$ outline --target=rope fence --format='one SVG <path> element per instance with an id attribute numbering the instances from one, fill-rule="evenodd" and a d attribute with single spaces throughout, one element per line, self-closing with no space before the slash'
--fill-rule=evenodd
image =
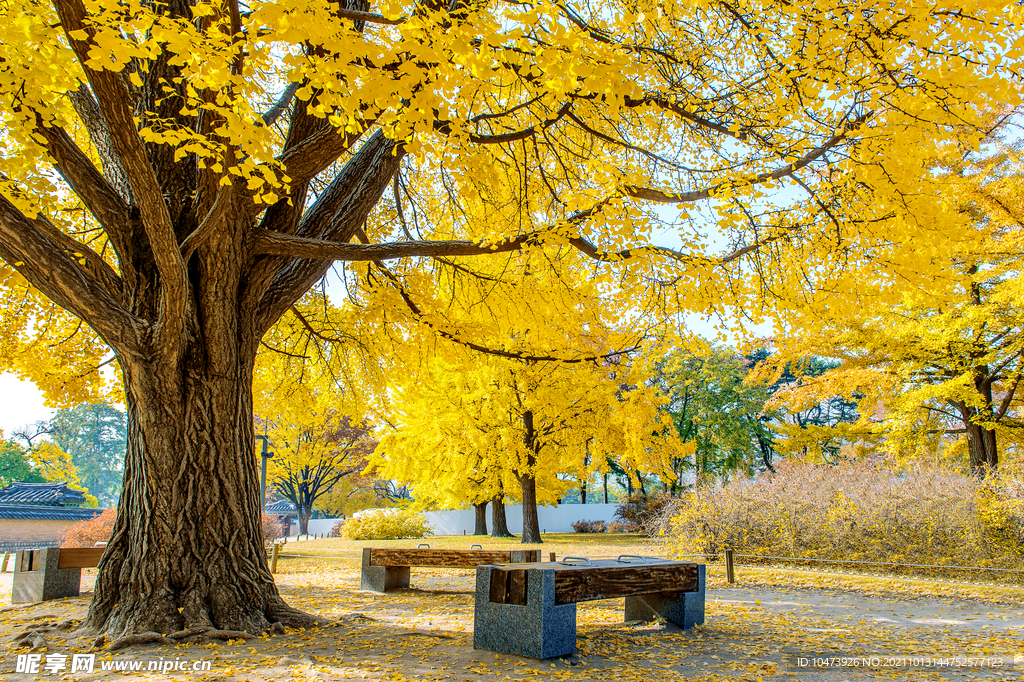
<path id="1" fill-rule="evenodd" d="M 727 582 L 733 585 L 736 581 L 735 574 L 736 559 L 757 559 L 774 561 L 807 562 L 822 564 L 880 566 L 941 570 L 974 571 L 988 571 L 1003 574 L 1024 574 L 1024 569 L 993 567 L 951 565 L 859 560 L 824 559 L 809 557 L 791 557 L 771 555 L 741 554 L 735 553 L 732 549 L 717 553 L 701 553 L 681 555 L 674 555 L 670 558 L 681 559 L 723 559 Z M 299 559 L 354 559 L 354 556 L 309 554 L 277 553 L 276 557 Z M 935 578 L 928 578 L 945 582 L 959 582 Z M 844 575 L 864 575 L 853 573 L 844 573 Z M 552 551 L 550 560 L 555 561 Z M 589 557 L 595 559 L 603 557 Z"/>
<path id="2" fill-rule="evenodd" d="M 1013 569 L 993 567 L 964 566 L 909 563 L 856 560 L 841 560 L 810 558 L 787 557 L 764 555 L 734 554 L 735 557 L 798 561 L 806 561 L 826 563 L 883 565 L 893 566 L 927 568 L 967 570 L 996 571 L 1018 573 L 1024 573 L 1024 569 Z"/>

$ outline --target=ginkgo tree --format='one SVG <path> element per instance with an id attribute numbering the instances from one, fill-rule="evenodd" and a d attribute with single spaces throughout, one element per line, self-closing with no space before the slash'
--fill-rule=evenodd
<path id="1" fill-rule="evenodd" d="M 254 403 L 258 417 L 256 430 L 262 430 L 272 445 L 273 453 L 267 464 L 267 486 L 275 488 L 279 495 L 293 503 L 297 511 L 300 534 L 306 534 L 313 508 L 346 477 L 358 475 L 366 466 L 366 460 L 376 445 L 369 424 L 352 414 L 345 400 L 345 393 L 332 379 L 329 362 L 312 363 L 301 372 L 287 366 L 289 357 L 281 353 L 263 353 L 258 360 L 254 383 Z"/>
<path id="2" fill-rule="evenodd" d="M 864 277 L 845 306 L 833 305 L 833 291 L 823 295 L 808 292 L 807 300 L 784 316 L 783 352 L 761 370 L 769 373 L 789 358 L 811 351 L 842 359 L 842 363 L 780 391 L 778 401 L 799 408 L 833 394 L 857 397 L 863 408 L 852 435 L 882 440 L 883 447 L 907 458 L 928 453 L 950 442 L 972 472 L 982 475 L 999 467 L 1000 442 L 1018 445 L 1024 437 L 1024 418 L 1020 385 L 1024 372 L 1024 308 L 1020 303 L 1024 275 L 1021 246 L 1024 235 L 1024 166 L 1013 112 L 1002 111 L 997 119 L 984 153 L 974 153 L 957 139 L 933 143 L 917 168 L 922 181 L 913 205 L 938 211 L 934 218 L 954 228 L 959 238 L 921 254 L 921 244 L 893 237 L 866 262 L 857 263 L 862 272 L 892 269 L 891 262 L 926 257 L 941 267 L 934 271 L 916 266 L 918 277 Z"/>
<path id="3" fill-rule="evenodd" d="M 301 0 L 126 2 L 106 0 L 14 0 L 0 7 L 0 106 L 5 142 L 0 161 L 0 257 L 4 261 L 3 366 L 35 379 L 55 398 L 100 391 L 96 367 L 113 357 L 122 375 L 128 422 L 124 491 L 86 625 L 113 638 L 171 633 L 184 638 L 214 629 L 255 632 L 316 621 L 288 607 L 277 593 L 261 549 L 252 425 L 252 370 L 262 337 L 340 260 L 354 280 L 387 279 L 406 293 L 400 307 L 364 307 L 368 320 L 410 316 L 468 344 L 473 338 L 444 327 L 443 312 L 416 306 L 417 291 L 434 282 L 432 272 L 466 267 L 459 258 L 543 249 L 573 249 L 600 263 L 598 277 L 618 283 L 628 301 L 647 299 L 669 286 L 668 304 L 704 312 L 733 299 L 771 293 L 730 278 L 748 257 L 772 245 L 762 263 L 800 277 L 785 253 L 791 239 L 832 249 L 847 230 L 882 228 L 882 222 L 848 220 L 834 203 L 899 192 L 900 179 L 886 175 L 885 158 L 917 152 L 915 144 L 953 125 L 979 126 L 979 101 L 1016 102 L 1021 30 L 1011 3 L 821 2 L 685 3 L 458 2 L 308 3 Z M 674 250 L 648 245 L 664 217 L 650 206 L 705 205 L 679 218 Z M 464 217 L 466 208 L 487 209 L 496 219 L 484 223 Z M 720 216 L 714 235 L 700 229 L 708 211 Z M 502 351 L 530 355 L 523 336 Z M 409 214 L 410 233 L 397 229 L 399 208 Z M 729 233 L 729 249 L 717 253 L 720 231 Z"/>
<path id="4" fill-rule="evenodd" d="M 622 387 L 638 381 L 631 372 L 614 372 L 601 363 L 585 363 L 574 366 L 526 363 L 500 358 L 476 359 L 457 371 L 439 359 L 424 361 L 422 371 L 411 372 L 395 399 L 394 431 L 384 436 L 370 463 L 380 474 L 410 483 L 414 498 L 424 504 L 459 505 L 476 503 L 500 490 L 521 501 L 523 513 L 522 543 L 541 543 L 537 504 L 552 504 L 577 480 L 595 472 L 604 473 L 609 454 L 633 470 L 669 474 L 672 460 L 685 450 L 663 412 L 659 394 L 648 387 L 634 385 L 626 392 Z M 568 480 L 558 474 L 571 474 Z"/>

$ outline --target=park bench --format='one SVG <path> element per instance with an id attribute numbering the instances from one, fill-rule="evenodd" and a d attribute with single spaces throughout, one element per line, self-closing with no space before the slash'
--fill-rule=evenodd
<path id="1" fill-rule="evenodd" d="M 67 548 L 51 547 L 16 552 L 12 585 L 12 603 L 30 603 L 80 595 L 81 569 L 97 567 L 106 546 L 88 548 Z M 265 549 L 272 554 L 271 565 L 276 564 L 277 554 L 282 542 L 265 542 Z"/>
<path id="2" fill-rule="evenodd" d="M 540 550 L 486 550 L 477 545 L 470 549 L 432 549 L 427 545 L 421 545 L 417 548 L 364 548 L 362 554 L 361 579 L 361 590 L 384 592 L 409 587 L 410 567 L 474 568 L 484 564 L 514 564 L 540 561 Z"/>
<path id="3" fill-rule="evenodd" d="M 474 648 L 541 659 L 570 655 L 576 651 L 576 603 L 584 601 L 625 597 L 625 621 L 646 620 L 660 617 L 686 630 L 704 622 L 705 565 L 627 555 L 623 555 L 615 560 L 596 560 L 568 557 L 557 563 L 532 563 L 517 565 L 486 565 L 478 567 L 474 619 Z"/>

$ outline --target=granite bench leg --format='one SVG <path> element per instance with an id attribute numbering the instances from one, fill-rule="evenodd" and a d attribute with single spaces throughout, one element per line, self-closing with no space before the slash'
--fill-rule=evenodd
<path id="1" fill-rule="evenodd" d="M 494 566 L 477 566 L 477 575 L 474 618 L 474 648 L 541 659 L 570 655 L 576 651 L 576 603 L 555 605 L 555 572 L 551 570 L 528 570 L 526 580 L 526 605 L 495 603 L 490 601 L 491 578 Z"/>
<path id="2" fill-rule="evenodd" d="M 654 594 L 625 597 L 625 621 L 645 621 L 660 617 L 686 630 L 696 625 L 703 624 L 705 619 L 705 565 L 698 565 L 698 590 L 693 592 L 681 592 L 674 595 Z"/>
<path id="3" fill-rule="evenodd" d="M 362 555 L 361 575 L 360 580 L 361 590 L 373 591 L 382 593 L 398 589 L 408 588 L 410 584 L 410 568 L 406 566 L 370 566 L 370 548 L 364 548 Z"/>
<path id="4" fill-rule="evenodd" d="M 31 603 L 80 595 L 81 569 L 58 569 L 60 549 L 56 547 L 35 550 L 38 561 L 30 570 L 26 570 L 33 550 L 17 551 L 15 562 L 12 586 L 12 603 Z"/>

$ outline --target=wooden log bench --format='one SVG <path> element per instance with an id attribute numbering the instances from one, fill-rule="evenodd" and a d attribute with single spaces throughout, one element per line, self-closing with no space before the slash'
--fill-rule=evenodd
<path id="1" fill-rule="evenodd" d="M 660 617 L 686 630 L 704 622 L 705 565 L 696 563 L 623 555 L 616 560 L 592 560 L 568 557 L 557 563 L 531 563 L 520 565 L 483 565 L 478 567 L 474 619 L 474 648 L 541 659 L 570 655 L 576 651 L 576 603 L 584 601 L 625 597 L 625 621 L 646 620 Z"/>
<path id="2" fill-rule="evenodd" d="M 410 567 L 476 568 L 485 564 L 514 564 L 540 561 L 540 550 L 502 550 L 484 549 L 477 545 L 478 549 L 433 549 L 422 545 L 417 548 L 364 548 L 362 552 L 361 589 L 380 593 L 410 587 Z"/>
<path id="3" fill-rule="evenodd" d="M 34 550 L 16 551 L 14 570 L 12 578 L 12 603 L 31 603 L 80 595 L 81 569 L 97 567 L 106 546 L 87 548 L 68 548 L 50 547 Z M 275 565 L 277 554 L 283 542 L 265 543 L 265 550 L 271 553 L 272 561 Z"/>

